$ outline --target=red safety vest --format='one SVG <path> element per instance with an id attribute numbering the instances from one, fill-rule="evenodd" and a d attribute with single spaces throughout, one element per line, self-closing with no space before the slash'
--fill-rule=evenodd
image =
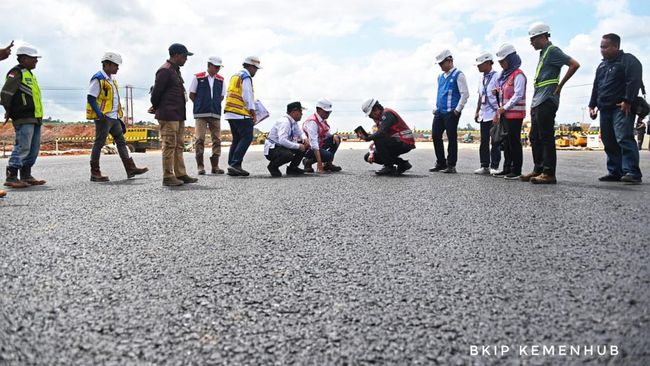
<path id="1" fill-rule="evenodd" d="M 303 125 L 303 130 L 309 139 L 308 131 L 305 126 L 309 121 L 314 121 L 318 127 L 318 136 L 319 148 L 323 148 L 325 139 L 327 138 L 330 127 L 324 119 L 321 123 L 319 120 L 319 116 L 315 112 L 315 114 L 306 119 Z"/>
<path id="2" fill-rule="evenodd" d="M 389 131 L 389 137 L 393 138 L 397 137 L 402 142 L 409 145 L 415 145 L 414 135 L 410 129 L 400 115 L 395 111 L 389 108 L 384 108 L 384 113 L 389 112 L 394 114 L 397 118 L 398 122 L 392 125 Z"/>
<path id="3" fill-rule="evenodd" d="M 503 105 L 506 105 L 510 99 L 514 96 L 515 92 L 515 78 L 520 74 L 525 77 L 521 69 L 516 69 L 508 78 L 505 83 L 501 87 L 502 97 L 503 101 Z M 524 86 L 524 94 L 522 98 L 510 109 L 505 112 L 506 119 L 521 119 L 525 118 L 526 114 L 526 100 L 525 83 Z"/>

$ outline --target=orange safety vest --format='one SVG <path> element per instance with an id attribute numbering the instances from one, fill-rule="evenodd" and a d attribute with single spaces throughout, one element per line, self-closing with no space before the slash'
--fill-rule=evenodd
<path id="1" fill-rule="evenodd" d="M 318 136 L 319 148 L 324 148 L 324 143 L 328 135 L 330 128 L 325 119 L 321 122 L 319 121 L 319 117 L 316 113 L 307 119 L 303 124 L 303 130 L 309 139 L 308 132 L 305 126 L 309 121 L 314 121 L 318 127 Z"/>
<path id="2" fill-rule="evenodd" d="M 415 145 L 414 135 L 410 129 L 400 115 L 395 111 L 389 108 L 384 108 L 384 113 L 389 112 L 394 114 L 397 118 L 398 122 L 392 125 L 389 132 L 389 137 L 393 138 L 396 137 L 402 142 L 409 145 Z"/>
<path id="3" fill-rule="evenodd" d="M 514 96 L 515 92 L 515 86 L 514 88 L 515 78 L 520 74 L 525 77 L 521 69 L 516 69 L 512 73 L 501 87 L 503 105 L 506 105 L 510 99 Z M 520 100 L 510 109 L 505 112 L 506 119 L 521 119 L 525 118 L 526 114 L 526 99 L 525 84 L 524 87 L 524 94 Z"/>

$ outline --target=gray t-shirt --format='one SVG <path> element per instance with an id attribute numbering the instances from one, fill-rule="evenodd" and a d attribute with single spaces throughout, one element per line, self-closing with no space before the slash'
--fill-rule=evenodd
<path id="1" fill-rule="evenodd" d="M 565 54 L 560 48 L 553 46 L 548 52 L 535 81 L 536 84 L 543 81 L 551 79 L 558 79 L 560 74 L 561 68 L 568 63 L 571 57 Z M 555 106 L 559 106 L 559 96 L 554 94 L 557 84 L 558 83 L 540 87 L 535 87 L 534 94 L 531 107 L 535 107 L 549 99 L 557 105 Z M 540 51 L 540 61 L 548 47 L 552 46 L 550 41 L 545 48 Z"/>

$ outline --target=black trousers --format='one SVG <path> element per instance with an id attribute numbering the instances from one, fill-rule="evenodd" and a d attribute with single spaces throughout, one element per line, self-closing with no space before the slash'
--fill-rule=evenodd
<path id="1" fill-rule="evenodd" d="M 507 133 L 507 137 L 503 144 L 505 161 L 504 166 L 504 171 L 521 174 L 523 161 L 523 150 L 521 143 L 521 131 L 523 119 L 506 119 Z"/>
<path id="2" fill-rule="evenodd" d="M 501 148 L 499 144 L 493 144 L 491 140 L 491 136 L 490 132 L 492 125 L 492 121 L 480 121 L 481 135 L 480 146 L 479 150 L 480 160 L 481 167 L 485 168 L 490 167 L 494 169 L 498 169 L 501 158 Z"/>
<path id="3" fill-rule="evenodd" d="M 267 160 L 269 160 L 271 166 L 279 167 L 287 163 L 290 163 L 289 166 L 294 167 L 298 167 L 305 153 L 305 152 L 298 149 L 289 149 L 276 143 L 275 147 L 270 149 L 268 155 L 266 155 Z"/>
<path id="4" fill-rule="evenodd" d="M 531 110 L 531 119 L 530 140 L 534 163 L 534 171 L 538 173 L 545 173 L 551 175 L 555 175 L 557 158 L 556 159 L 555 136 L 555 118 L 558 107 L 552 100 L 547 100 Z"/>
<path id="5" fill-rule="evenodd" d="M 455 166 L 457 162 L 458 150 L 457 131 L 460 115 L 457 115 L 453 112 L 443 113 L 437 112 L 435 113 L 432 125 L 432 137 L 436 158 L 437 165 L 446 166 L 444 165 Z M 445 159 L 445 155 L 443 139 L 443 132 L 446 132 L 448 140 L 447 156 Z"/>
<path id="6" fill-rule="evenodd" d="M 414 146 L 406 144 L 395 139 L 389 138 L 374 140 L 375 149 L 374 158 L 375 163 L 383 165 L 393 165 L 403 161 L 399 156 L 412 150 Z M 364 156 L 364 160 L 368 162 L 369 152 Z"/>

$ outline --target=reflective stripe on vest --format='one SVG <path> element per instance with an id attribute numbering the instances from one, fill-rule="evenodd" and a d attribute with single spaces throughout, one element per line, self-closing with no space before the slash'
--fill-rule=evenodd
<path id="1" fill-rule="evenodd" d="M 537 80 L 542 67 L 550 50 L 556 46 L 550 44 L 544 52 L 538 63 L 538 64 L 535 75 L 534 82 L 534 87 L 537 88 L 544 87 L 550 85 L 559 84 L 560 81 L 559 78 L 546 80 L 539 82 Z"/>
<path id="2" fill-rule="evenodd" d="M 33 74 L 29 70 L 25 69 L 21 69 L 22 77 L 21 85 L 19 86 L 19 90 L 26 94 L 30 95 L 32 97 L 34 105 L 34 118 L 43 118 L 43 112 L 40 89 L 38 85 L 37 80 Z"/>
<path id="3" fill-rule="evenodd" d="M 393 114 L 398 118 L 398 122 L 392 125 L 389 132 L 389 136 L 392 138 L 398 138 L 402 142 L 409 145 L 415 145 L 414 135 L 410 129 L 400 115 L 395 111 L 389 108 L 384 108 L 384 113 L 389 112 Z"/>
<path id="4" fill-rule="evenodd" d="M 503 101 L 503 105 L 506 105 L 515 94 L 515 80 L 518 75 L 522 75 L 525 79 L 522 69 L 515 69 L 511 74 L 505 82 L 501 87 L 502 97 Z M 521 119 L 525 118 L 526 114 L 526 94 L 525 90 L 526 88 L 524 83 L 524 94 L 520 100 L 510 109 L 505 112 L 505 117 L 508 119 Z"/>
<path id="5" fill-rule="evenodd" d="M 101 71 L 92 76 L 91 81 L 97 78 L 99 85 L 99 93 L 96 100 L 101 112 L 105 115 L 113 111 L 113 101 L 115 96 L 114 93 L 117 93 L 118 105 L 117 111 L 119 119 L 123 117 L 123 112 L 119 95 L 119 87 L 116 79 L 112 79 L 112 83 L 108 81 Z M 93 120 L 99 119 L 97 115 L 90 105 L 91 104 L 87 103 L 86 110 L 86 119 Z"/>
<path id="6" fill-rule="evenodd" d="M 310 121 L 314 121 L 318 127 L 318 136 L 319 148 L 324 148 L 324 143 L 327 137 L 330 127 L 324 119 L 321 123 L 316 113 L 307 119 L 303 124 L 303 130 L 309 139 L 309 134 L 306 128 L 306 124 Z"/>
<path id="7" fill-rule="evenodd" d="M 243 70 L 232 76 L 229 83 L 224 111 L 248 117 L 251 117 L 251 114 L 247 108 L 243 99 L 243 81 L 248 78 L 252 78 L 251 77 Z M 251 80 L 251 87 L 252 85 L 252 79 Z"/>

